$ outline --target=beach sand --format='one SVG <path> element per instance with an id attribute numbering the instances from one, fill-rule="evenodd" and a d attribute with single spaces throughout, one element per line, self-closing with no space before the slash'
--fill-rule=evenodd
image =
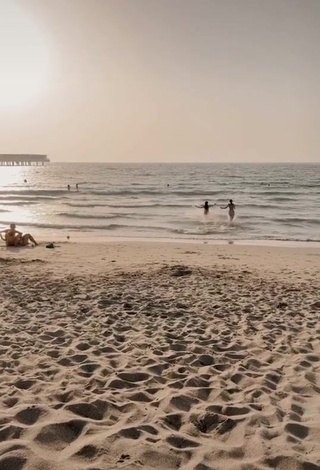
<path id="1" fill-rule="evenodd" d="M 114 469 L 147 470 L 268 470 L 320 470 L 320 249 L 227 245 L 115 241 L 106 243 L 62 243 L 51 250 L 42 245 L 36 248 L 14 249 L 0 248 L 1 283 L 0 288 L 0 470 L 110 470 Z"/>

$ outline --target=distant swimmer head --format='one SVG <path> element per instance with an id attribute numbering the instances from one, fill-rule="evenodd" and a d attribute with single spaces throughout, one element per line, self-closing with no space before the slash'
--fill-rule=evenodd
<path id="1" fill-rule="evenodd" d="M 231 198 L 229 201 L 232 205 L 233 201 Z"/>
<path id="2" fill-rule="evenodd" d="M 204 208 L 208 208 L 209 206 L 209 205 L 208 201 L 205 201 L 204 206 Z"/>

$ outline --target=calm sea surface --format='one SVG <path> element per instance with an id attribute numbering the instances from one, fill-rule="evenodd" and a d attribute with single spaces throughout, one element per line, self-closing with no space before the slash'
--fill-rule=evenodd
<path id="1" fill-rule="evenodd" d="M 178 238 L 205 240 L 265 240 L 320 241 L 320 165 L 204 164 L 104 164 L 52 163 L 43 167 L 0 167 L 0 229 L 14 221 L 22 231 L 27 231 L 45 239 L 62 240 L 68 235 L 73 239 L 81 236 L 108 237 Z M 226 205 L 230 197 L 236 205 L 236 217 L 231 225 L 228 221 L 227 210 L 221 210 L 219 206 Z M 207 217 L 195 205 L 202 205 L 205 200 L 215 204 Z M 69 183 L 72 191 L 66 190 Z M 79 191 L 74 187 L 79 183 Z"/>

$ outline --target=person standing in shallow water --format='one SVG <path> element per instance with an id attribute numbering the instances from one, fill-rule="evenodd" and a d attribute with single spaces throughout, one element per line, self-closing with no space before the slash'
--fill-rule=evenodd
<path id="1" fill-rule="evenodd" d="M 198 208 L 202 208 L 204 209 L 204 213 L 206 216 L 209 212 L 209 208 L 214 206 L 216 204 L 209 205 L 208 201 L 205 201 L 204 205 L 200 206 L 194 206 Z"/>
<path id="2" fill-rule="evenodd" d="M 235 213 L 235 204 L 234 206 L 233 202 L 231 198 L 228 205 L 224 207 L 219 207 L 222 209 L 229 209 L 229 216 L 230 222 L 234 219 Z"/>

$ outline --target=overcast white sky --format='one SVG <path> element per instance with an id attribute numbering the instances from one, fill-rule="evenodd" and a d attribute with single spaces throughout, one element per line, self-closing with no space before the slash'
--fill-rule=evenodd
<path id="1" fill-rule="evenodd" d="M 0 0 L 0 153 L 46 153 L 54 161 L 84 161 L 217 162 L 221 161 L 244 162 L 257 161 L 320 162 L 320 111 L 319 107 L 320 61 L 320 0 Z"/>

